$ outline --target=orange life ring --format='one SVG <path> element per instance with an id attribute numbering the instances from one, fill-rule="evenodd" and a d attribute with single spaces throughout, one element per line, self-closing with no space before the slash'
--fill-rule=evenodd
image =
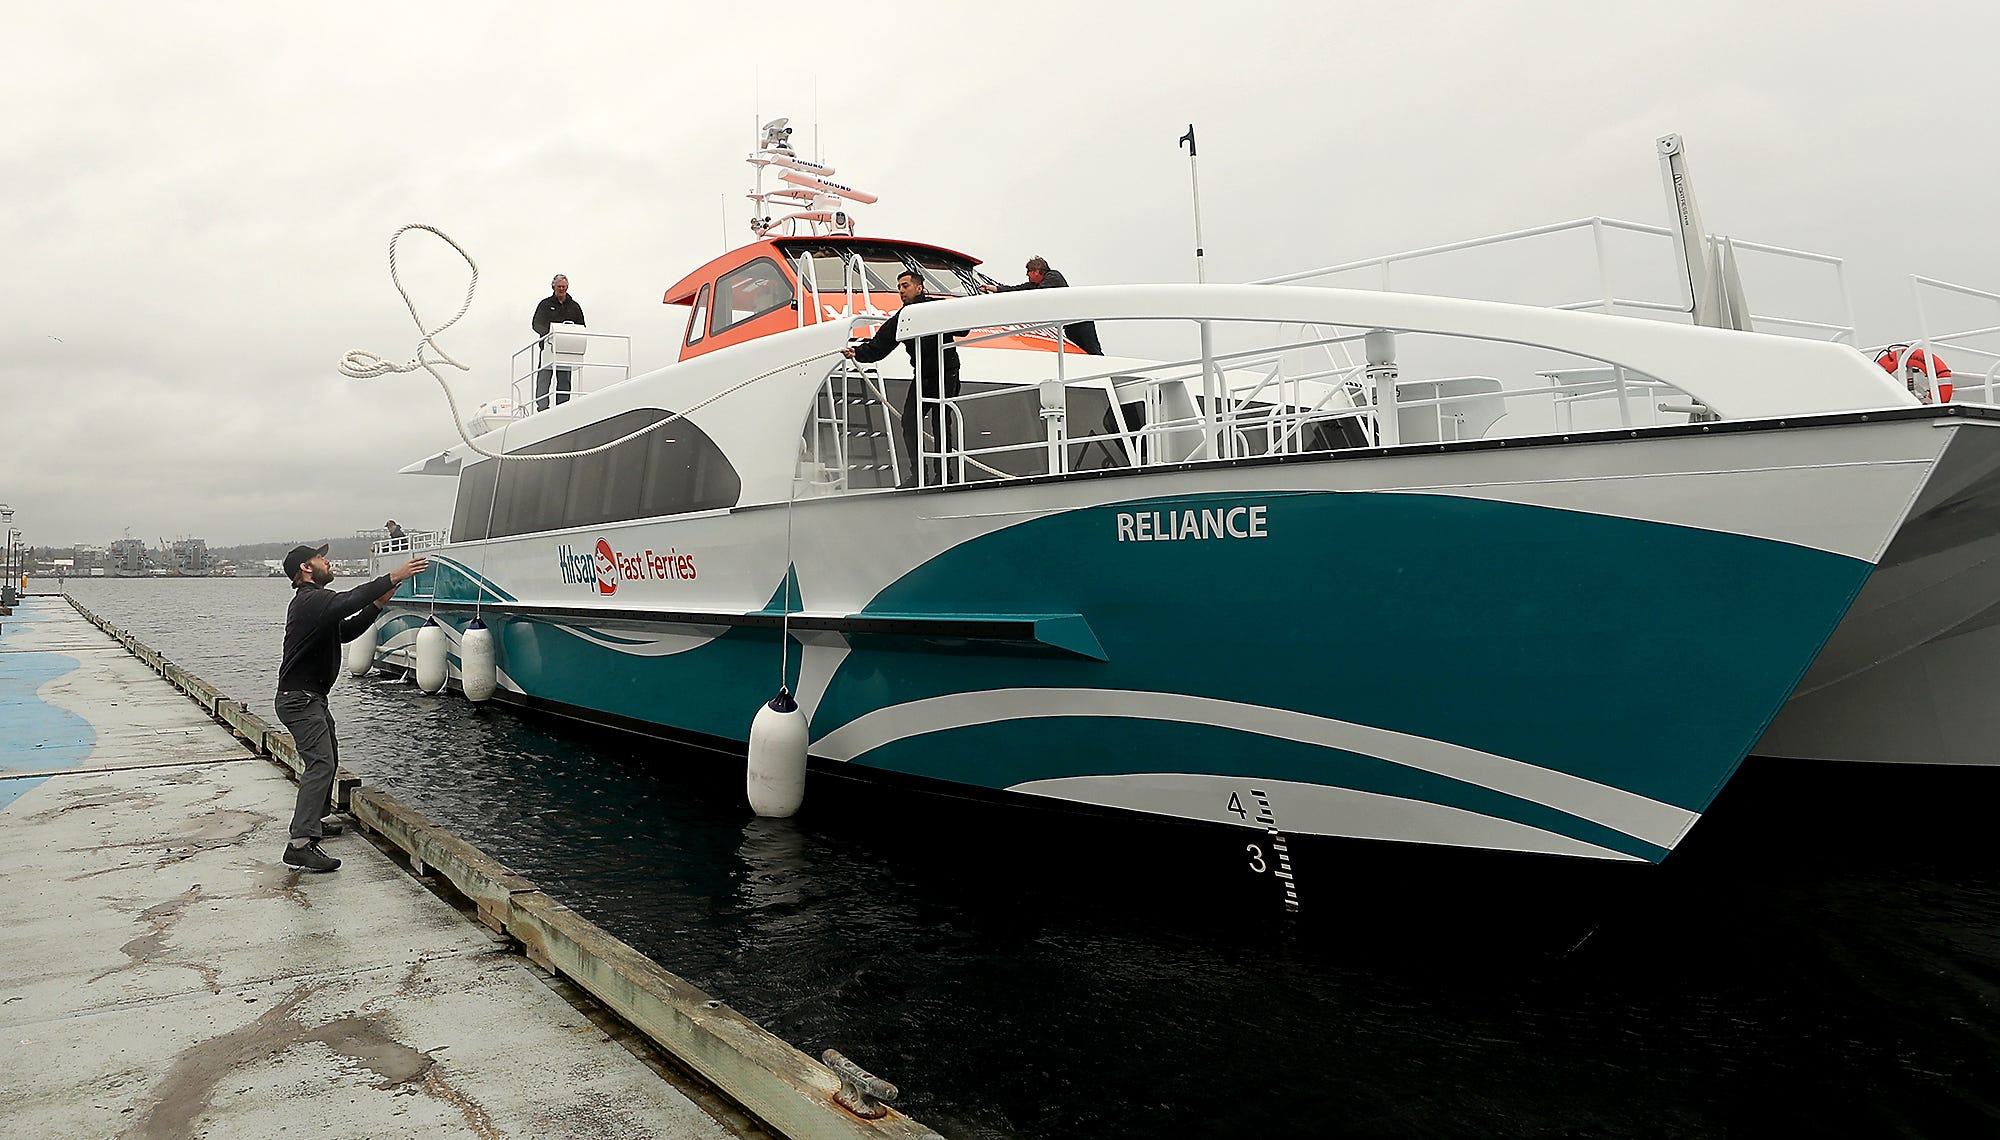
<path id="1" fill-rule="evenodd" d="M 1950 402 L 1952 386 L 1949 382 L 1952 372 L 1941 357 L 1934 353 L 1927 355 L 1921 348 L 1914 348 L 1907 344 L 1895 344 L 1884 348 L 1876 357 L 1876 363 L 1894 377 L 1901 370 L 1913 393 L 1925 403 L 1933 402 L 1928 388 L 1935 385 L 1937 403 Z M 1920 387 L 1917 380 L 1921 376 L 1928 377 L 1932 383 Z"/>

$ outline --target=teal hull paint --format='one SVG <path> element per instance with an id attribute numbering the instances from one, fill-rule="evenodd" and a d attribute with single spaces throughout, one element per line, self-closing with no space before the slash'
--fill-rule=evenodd
<path id="1" fill-rule="evenodd" d="M 934 696 L 1027 686 L 1172 692 L 1284 709 L 1441 740 L 1563 772 L 1701 812 L 1768 724 L 1868 577 L 1867 563 L 1800 547 L 1698 529 L 1446 496 L 1299 492 L 1148 500 L 1033 519 L 945 551 L 878 593 L 862 615 L 1075 614 L 1089 654 L 916 636 L 856 635 L 812 718 L 815 739 L 870 712 Z M 895 741 L 854 758 L 859 765 L 1000 790 L 1047 777 L 1177 771 L 1319 783 L 1463 808 L 1657 862 L 1665 849 L 1544 805 L 1372 757 L 1209 726 L 1126 719 L 1106 717 L 1029 718 Z M 617 648 L 647 643 L 624 629 L 582 637 L 575 622 L 488 613 L 501 671 L 533 697 L 739 742 L 778 680 L 777 630 L 736 629 L 679 653 L 648 657 Z M 1266 506 L 1266 537 L 1116 542 L 1119 513 L 1184 511 L 1245 504 Z M 797 586 L 779 582 L 763 614 L 783 613 Z M 385 636 L 421 624 L 423 613 L 400 614 L 385 624 Z M 787 678 L 797 678 L 800 646 L 787 643 Z M 469 613 L 438 615 L 461 628 Z M 465 602 L 479 592 L 466 575 Z"/>
<path id="2" fill-rule="evenodd" d="M 428 599 L 417 596 L 420 592 L 442 602 L 465 604 L 515 600 L 512 596 L 474 569 L 447 557 L 429 555 L 430 566 L 424 573 L 400 586 L 395 595 L 398 601 L 408 604 L 419 604 Z"/>
<path id="3" fill-rule="evenodd" d="M 1231 494 L 1142 501 L 1034 519 L 947 550 L 880 592 L 864 613 L 1077 612 L 1086 617 L 1109 661 L 915 653 L 858 639 L 813 716 L 815 738 L 873 710 L 940 694 L 1017 687 L 1073 687 L 1185 693 L 1304 712 L 1450 742 L 1601 782 L 1695 811 L 1704 809 L 1775 714 L 1867 578 L 1868 563 L 1791 545 L 1679 526 L 1438 495 L 1309 493 Z M 1268 538 L 1116 542 L 1119 512 L 1186 510 L 1265 503 Z M 1033 765 L 1080 763 L 1052 731 Z M 981 782 L 1003 787 L 1029 778 L 997 771 Z M 1156 770 L 1154 757 L 1132 756 L 1127 771 Z"/>
<path id="4" fill-rule="evenodd" d="M 388 615 L 379 623 L 376 634 L 378 646 L 404 631 L 420 628 L 425 623 L 425 614 L 405 612 Z M 398 602 L 406 601 L 399 598 Z"/>
<path id="5" fill-rule="evenodd" d="M 496 665 L 503 675 L 532 697 L 741 742 L 747 741 L 750 723 L 759 707 L 771 698 L 778 684 L 777 630 L 736 630 L 685 652 L 661 656 L 640 656 L 595 644 L 559 622 L 489 613 L 483 617 L 494 635 Z M 385 623 L 386 634 L 423 625 L 423 614 L 398 614 Z M 436 620 L 462 633 L 470 613 L 439 613 Z M 791 675 L 796 676 L 800 647 L 793 644 L 790 656 Z M 622 645 L 638 644 L 627 638 L 604 638 Z M 454 651 L 447 655 L 455 670 L 458 660 Z"/>
<path id="6" fill-rule="evenodd" d="M 496 627 L 501 669 L 537 697 L 730 740 L 745 741 L 757 710 L 775 694 L 778 680 L 777 632 L 733 630 L 696 649 L 661 657 L 638 657 L 603 648 L 556 625 L 537 620 L 509 618 Z"/>
<path id="7" fill-rule="evenodd" d="M 966 726 L 886 745 L 867 754 L 869 767 L 1000 790 L 1033 780 L 1151 771 L 1202 774 L 1327 785 L 1455 807 L 1523 823 L 1654 862 L 1664 859 L 1667 850 L 1600 824 L 1494 790 L 1347 751 L 1246 734 L 1216 726 L 1107 718 L 1068 717 Z"/>
<path id="8" fill-rule="evenodd" d="M 800 608 L 798 601 L 802 596 L 797 574 L 797 568 L 795 565 L 788 568 L 784 581 L 774 590 L 771 598 L 761 610 L 752 612 L 769 616 L 779 616 L 793 612 Z"/>

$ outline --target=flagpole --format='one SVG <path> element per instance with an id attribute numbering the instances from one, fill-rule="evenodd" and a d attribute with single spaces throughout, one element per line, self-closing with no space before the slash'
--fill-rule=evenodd
<path id="1" fill-rule="evenodd" d="M 1211 457 L 1224 457 L 1233 451 L 1226 417 L 1222 407 L 1224 401 L 1221 380 L 1214 366 L 1211 327 L 1208 321 L 1199 321 L 1198 326 L 1202 365 L 1204 414 L 1208 421 L 1207 430 Z M 1194 220 L 1196 274 L 1198 283 L 1205 283 L 1205 264 L 1200 207 L 1195 126 L 1190 122 L 1187 132 L 1177 141 L 1186 147 L 1189 157 Z"/>
<path id="2" fill-rule="evenodd" d="M 1194 125 L 1190 124 L 1187 131 L 1178 141 L 1186 147 L 1189 157 L 1194 220 L 1195 248 L 1195 262 L 1198 283 L 1205 283 L 1204 255 L 1197 161 L 1197 151 Z"/>

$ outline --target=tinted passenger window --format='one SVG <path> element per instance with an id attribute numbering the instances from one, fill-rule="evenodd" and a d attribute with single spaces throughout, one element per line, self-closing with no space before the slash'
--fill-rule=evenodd
<path id="1" fill-rule="evenodd" d="M 510 461 L 499 463 L 498 496 L 489 538 L 532 530 L 544 463 Z"/>
<path id="2" fill-rule="evenodd" d="M 652 434 L 645 460 L 645 471 L 638 518 L 732 507 L 740 494 L 740 477 L 703 432 L 686 421 L 678 421 Z"/>
<path id="3" fill-rule="evenodd" d="M 603 509 L 604 486 L 608 481 L 615 455 L 622 446 L 567 461 L 571 469 L 565 504 L 561 516 L 570 526 L 606 521 Z M 571 449 L 582 450 L 609 443 L 623 433 L 615 430 L 619 418 L 564 434 L 573 437 Z M 633 431 L 644 423 L 633 426 Z"/>
<path id="4" fill-rule="evenodd" d="M 487 537 L 489 515 L 495 506 L 493 497 L 499 461 L 487 460 L 462 466 L 459 477 L 457 498 L 454 510 L 451 537 L 453 542 L 475 541 Z"/>
<path id="5" fill-rule="evenodd" d="M 678 421 L 591 455 L 543 461 L 485 461 L 462 469 L 453 527 L 454 542 L 539 532 L 734 506 L 740 494 L 740 477 L 708 436 L 688 421 Z M 562 434 L 522 450 L 535 454 L 586 450 L 635 433 L 666 418 L 670 412 L 642 408 Z M 485 517 L 491 508 L 493 522 L 489 531 Z M 498 499 L 492 502 L 497 469 Z"/>

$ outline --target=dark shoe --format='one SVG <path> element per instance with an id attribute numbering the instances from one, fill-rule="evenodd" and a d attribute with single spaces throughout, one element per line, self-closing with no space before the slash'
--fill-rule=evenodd
<path id="1" fill-rule="evenodd" d="M 327 816 L 321 820 L 322 832 L 322 837 L 338 836 L 344 833 L 346 827 L 336 816 Z"/>
<path id="2" fill-rule="evenodd" d="M 284 851 L 282 859 L 285 864 L 307 871 L 318 872 L 329 872 L 337 870 L 341 864 L 341 860 L 325 854 L 316 841 L 303 847 L 293 847 L 288 844 Z"/>

